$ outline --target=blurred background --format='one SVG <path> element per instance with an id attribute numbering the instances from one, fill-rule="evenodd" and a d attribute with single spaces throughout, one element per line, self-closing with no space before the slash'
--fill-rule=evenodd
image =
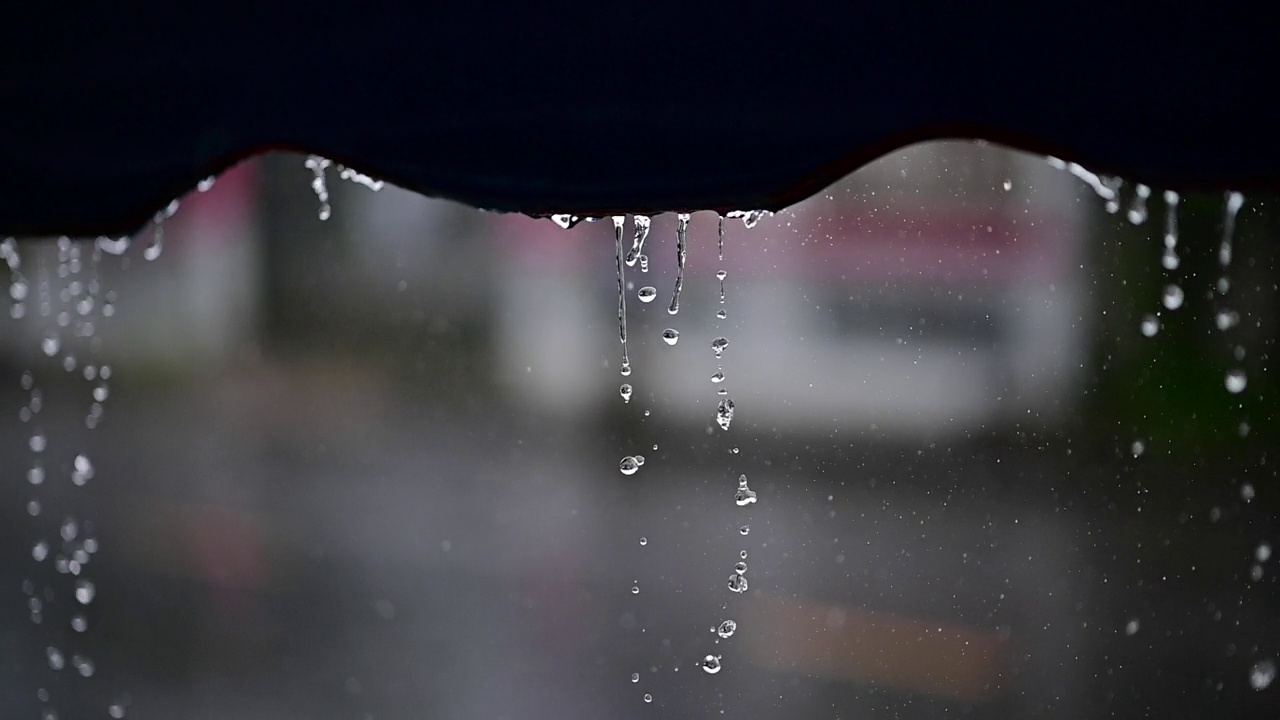
<path id="1" fill-rule="evenodd" d="M 7 477 L 0 502 L 0 714 L 7 718 L 532 718 L 607 717 L 878 718 L 1273 717 L 1280 708 L 1280 594 L 1277 590 L 1276 384 L 1268 363 L 1278 335 L 1275 198 L 1247 196 L 1236 222 L 1229 267 L 1221 266 L 1225 198 L 1219 192 L 1179 198 L 1177 243 L 1167 241 L 1163 192 L 1125 185 L 1111 208 L 1079 178 L 1038 158 L 979 143 L 932 143 L 895 152 L 807 201 L 748 227 L 728 218 L 719 261 L 715 214 L 692 215 L 680 313 L 668 314 L 677 260 L 675 217 L 655 217 L 642 262 L 625 272 L 631 376 L 621 377 L 613 229 L 608 220 L 563 230 L 551 221 L 491 214 L 389 188 L 376 192 L 327 172 L 333 216 L 322 222 L 303 156 L 269 155 L 237 167 L 183 199 L 156 245 L 151 227 L 131 243 L 38 239 L 6 244 L 12 316 L 0 338 L 0 457 Z M 739 474 L 746 474 L 759 502 L 735 504 Z M 728 590 L 736 562 L 746 562 L 747 592 Z M 721 399 L 735 402 L 728 432 L 714 422 Z M 634 476 L 618 472 L 621 458 L 645 456 Z M 711 340 L 730 340 L 717 360 Z"/>

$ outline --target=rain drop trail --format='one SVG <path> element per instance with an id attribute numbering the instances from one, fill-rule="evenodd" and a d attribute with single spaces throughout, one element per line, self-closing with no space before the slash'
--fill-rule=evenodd
<path id="1" fill-rule="evenodd" d="M 311 187 L 319 202 L 318 217 L 321 221 L 328 220 L 331 215 L 331 206 L 329 202 L 329 196 L 326 179 L 326 170 L 331 165 L 331 161 L 318 155 L 309 155 L 305 161 L 305 166 L 313 172 Z"/>
<path id="2" fill-rule="evenodd" d="M 1151 188 L 1143 184 L 1137 184 L 1135 190 L 1135 194 L 1130 207 L 1127 213 L 1127 218 L 1129 222 L 1135 225 L 1141 225 L 1148 218 L 1147 201 L 1151 193 Z"/>
<path id="3" fill-rule="evenodd" d="M 1243 204 L 1243 195 L 1238 192 L 1226 192 L 1226 201 L 1223 224 L 1223 231 L 1219 251 L 1219 262 L 1224 271 L 1231 265 L 1233 249 L 1233 238 L 1237 215 Z"/>
<path id="4" fill-rule="evenodd" d="M 681 212 L 677 217 L 677 272 L 671 305 L 668 309 L 669 314 L 676 314 L 679 310 L 679 301 L 684 279 L 684 272 L 687 256 L 687 231 L 690 214 Z"/>
<path id="5" fill-rule="evenodd" d="M 633 267 L 641 256 L 644 244 L 648 236 L 651 225 L 651 217 L 643 215 L 633 215 L 634 233 L 633 244 L 625 259 L 627 267 Z"/>
<path id="6" fill-rule="evenodd" d="M 1218 329 L 1226 333 L 1238 323 L 1239 314 L 1230 308 L 1226 299 L 1230 289 L 1230 271 L 1234 250 L 1234 235 L 1237 217 L 1244 201 L 1243 194 L 1229 190 L 1224 196 L 1225 204 L 1218 256 L 1221 273 L 1216 289 L 1219 300 L 1219 306 L 1215 315 L 1215 322 Z M 1239 394 L 1247 387 L 1247 377 L 1244 369 L 1237 366 L 1227 371 L 1224 381 L 1225 388 L 1232 394 Z M 1234 348 L 1234 360 L 1239 363 L 1244 357 L 1244 348 L 1237 344 Z"/>
<path id="7" fill-rule="evenodd" d="M 153 232 L 150 241 L 144 249 L 143 254 L 144 259 L 148 261 L 153 261 L 159 257 L 163 250 L 164 228 L 164 224 L 165 216 L 161 213 L 157 213 L 153 219 Z"/>
<path id="8" fill-rule="evenodd" d="M 725 217 L 718 213 L 717 220 L 717 238 L 718 260 L 723 261 L 724 241 L 724 223 Z"/>
<path id="9" fill-rule="evenodd" d="M 1180 261 L 1176 250 L 1178 242 L 1178 223 L 1177 216 L 1180 197 L 1177 192 L 1170 190 L 1163 193 L 1163 197 L 1166 207 L 1164 235 L 1163 233 L 1164 248 L 1162 256 L 1162 265 L 1166 271 L 1172 271 L 1178 268 Z"/>
<path id="10" fill-rule="evenodd" d="M 723 270 L 720 270 L 715 274 L 720 284 L 719 293 L 719 302 L 724 305 L 726 296 L 725 291 L 725 281 L 727 277 L 727 272 Z"/>
<path id="11" fill-rule="evenodd" d="M 622 346 L 622 358 L 621 373 L 625 376 L 630 374 L 630 365 L 627 342 L 625 280 L 625 266 L 623 250 L 623 232 L 625 221 L 625 216 L 613 216 L 612 219 L 614 227 L 616 263 L 618 280 L 618 318 L 620 339 Z"/>

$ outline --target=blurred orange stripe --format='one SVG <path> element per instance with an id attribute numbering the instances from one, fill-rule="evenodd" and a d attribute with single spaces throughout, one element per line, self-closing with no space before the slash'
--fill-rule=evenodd
<path id="1" fill-rule="evenodd" d="M 744 613 L 741 633 L 743 646 L 750 663 L 776 670 L 802 672 L 829 678 L 879 684 L 927 694 L 974 702 L 989 700 L 999 694 L 1010 667 L 1011 655 L 1007 638 L 997 632 L 851 608 L 756 597 Z"/>

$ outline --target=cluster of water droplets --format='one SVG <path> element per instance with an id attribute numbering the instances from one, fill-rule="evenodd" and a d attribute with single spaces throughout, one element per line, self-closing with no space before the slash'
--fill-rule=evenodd
<path id="1" fill-rule="evenodd" d="M 307 156 L 304 162 L 305 167 L 312 172 L 311 187 L 319 202 L 318 217 L 321 221 L 328 220 L 332 214 L 332 209 L 327 182 L 327 171 L 332 165 L 338 170 L 340 179 L 358 184 L 376 192 L 381 190 L 384 186 L 384 182 L 365 174 L 339 164 L 335 166 L 330 159 L 317 155 L 312 154 Z"/>
<path id="2" fill-rule="evenodd" d="M 98 592 L 88 568 L 101 549 L 93 522 L 76 509 L 84 500 L 80 493 L 57 492 L 47 499 L 44 494 L 52 483 L 68 482 L 73 490 L 87 486 L 98 475 L 89 447 L 92 435 L 51 439 L 39 420 L 46 411 L 46 396 L 38 381 L 38 376 L 69 375 L 88 385 L 84 430 L 90 434 L 104 420 L 113 372 L 111 365 L 98 362 L 102 341 L 99 333 L 101 322 L 115 316 L 116 292 L 106 287 L 100 273 L 105 256 L 120 257 L 120 268 L 128 268 L 131 237 L 100 237 L 92 241 L 76 241 L 64 236 L 31 252 L 35 266 L 34 285 L 27 274 L 19 244 L 12 237 L 0 244 L 0 252 L 9 270 L 10 317 L 35 325 L 39 338 L 34 363 L 18 380 L 25 397 L 17 416 L 25 428 L 26 469 L 24 474 L 30 493 L 25 509 L 35 531 L 29 550 L 34 569 L 22 585 L 30 620 L 45 629 L 44 662 L 52 673 L 70 672 L 84 679 L 96 675 L 96 661 L 77 647 L 93 628 L 89 612 Z M 175 199 L 153 217 L 151 237 L 141 254 L 146 261 L 158 259 L 163 245 L 164 221 L 176 214 L 180 203 Z M 37 692 L 45 720 L 55 720 L 59 715 L 51 689 L 40 687 Z M 107 717 L 124 719 L 130 698 L 123 694 L 107 706 Z M 214 184 L 212 177 L 201 182 L 198 191 L 205 192 Z"/>

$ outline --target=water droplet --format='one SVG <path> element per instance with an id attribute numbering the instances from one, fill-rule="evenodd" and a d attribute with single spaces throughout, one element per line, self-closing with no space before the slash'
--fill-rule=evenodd
<path id="1" fill-rule="evenodd" d="M 620 470 L 622 474 L 630 476 L 636 473 L 640 465 L 634 456 L 625 456 L 620 462 Z"/>
<path id="2" fill-rule="evenodd" d="M 1239 321 L 1239 314 L 1231 310 L 1221 310 L 1215 314 L 1215 322 L 1216 326 L 1219 331 L 1226 331 L 1237 325 Z"/>
<path id="3" fill-rule="evenodd" d="M 633 388 L 629 383 L 625 383 L 620 386 L 619 392 L 621 397 L 624 401 L 624 403 L 628 403 L 632 396 Z"/>
<path id="4" fill-rule="evenodd" d="M 734 572 L 738 574 L 743 575 L 748 571 L 748 565 L 744 562 L 739 562 L 735 564 Z"/>
<path id="5" fill-rule="evenodd" d="M 58 671 L 62 670 L 65 666 L 65 659 L 61 652 L 55 647 L 49 645 L 46 649 L 46 654 L 49 667 L 53 670 Z"/>
<path id="6" fill-rule="evenodd" d="M 41 562 L 48 557 L 49 549 L 48 543 L 42 540 L 34 544 L 32 551 L 32 556 L 35 561 Z"/>
<path id="7" fill-rule="evenodd" d="M 1177 269 L 1180 264 L 1180 259 L 1174 249 L 1170 248 L 1166 248 L 1162 254 L 1161 262 L 1164 269 L 1171 271 Z"/>
<path id="8" fill-rule="evenodd" d="M 723 371 L 718 371 L 711 376 L 711 381 L 714 383 L 721 383 L 725 380 L 725 376 Z"/>
<path id="9" fill-rule="evenodd" d="M 750 525 L 742 525 L 739 529 L 739 533 L 744 536 L 749 535 L 750 531 Z"/>
<path id="10" fill-rule="evenodd" d="M 728 430 L 734 417 L 735 409 L 734 403 L 731 399 L 725 398 L 718 403 L 716 414 L 716 420 L 722 430 Z"/>
<path id="11" fill-rule="evenodd" d="M 711 342 L 711 347 L 715 356 L 717 359 L 721 358 L 729 343 L 729 341 L 724 337 L 718 337 Z"/>
<path id="12" fill-rule="evenodd" d="M 643 455 L 636 455 L 634 456 L 637 466 L 643 466 L 645 462 L 645 459 Z"/>
<path id="13" fill-rule="evenodd" d="M 704 671 L 709 674 L 717 674 L 721 669 L 721 662 L 719 657 L 711 655 L 706 655 L 702 662 L 701 666 Z"/>
<path id="14" fill-rule="evenodd" d="M 748 487 L 746 474 L 740 476 L 738 489 L 735 494 L 735 503 L 739 506 L 745 506 L 757 502 L 757 494 Z"/>
<path id="15" fill-rule="evenodd" d="M 126 713 L 124 705 L 120 703 L 113 703 L 108 708 L 108 715 L 114 720 L 121 720 L 126 717 Z"/>
<path id="16" fill-rule="evenodd" d="M 1247 385 L 1247 377 L 1244 371 L 1238 368 L 1234 368 L 1226 372 L 1224 383 L 1227 390 L 1233 394 L 1237 394 L 1243 391 Z"/>
<path id="17" fill-rule="evenodd" d="M 673 346 L 679 341 L 679 332 L 672 328 L 667 328 L 662 331 L 662 338 L 666 344 Z"/>
<path id="18" fill-rule="evenodd" d="M 639 673 L 632 673 L 631 678 L 631 682 L 636 683 L 640 682 L 639 681 L 640 677 Z"/>
<path id="19" fill-rule="evenodd" d="M 736 632 L 737 624 L 734 620 L 728 619 L 730 620 L 725 620 L 717 627 L 717 634 L 722 638 L 729 638 Z"/>
<path id="20" fill-rule="evenodd" d="M 656 298 L 657 294 L 656 288 L 652 286 L 643 286 L 637 292 L 637 298 L 643 303 L 650 303 Z"/>
<path id="21" fill-rule="evenodd" d="M 620 374 L 625 377 L 631 375 L 632 369 L 629 362 L 621 364 L 620 370 Z"/>
<path id="22" fill-rule="evenodd" d="M 1247 502 L 1251 501 L 1255 498 L 1256 494 L 1254 486 L 1250 483 L 1245 483 L 1241 485 L 1240 492 L 1241 498 Z"/>
<path id="23" fill-rule="evenodd" d="M 54 333 L 49 333 L 41 340 L 41 350 L 46 356 L 51 357 L 57 354 L 61 346 L 60 339 L 58 335 Z"/>
<path id="24" fill-rule="evenodd" d="M 648 542 L 647 538 L 642 536 L 639 540 L 639 544 L 642 546 L 646 546 Z"/>
<path id="25" fill-rule="evenodd" d="M 1276 674 L 1276 666 L 1274 661 L 1270 659 L 1264 659 L 1254 664 L 1250 671 L 1250 686 L 1254 689 L 1260 691 L 1269 687 L 1275 678 Z"/>
<path id="26" fill-rule="evenodd" d="M 143 258 L 148 261 L 154 261 L 162 254 L 163 248 L 163 233 L 161 221 L 157 220 L 151 240 L 143 250 Z M 322 220 L 327 218 L 321 217 Z"/>
<path id="27" fill-rule="evenodd" d="M 728 579 L 728 588 L 735 593 L 744 593 L 748 588 L 748 581 L 743 575 L 735 574 Z"/>
<path id="28" fill-rule="evenodd" d="M 570 229 L 579 223 L 582 219 L 577 216 L 566 214 L 552 214 L 549 219 L 562 229 Z"/>
<path id="29" fill-rule="evenodd" d="M 631 589 L 631 593 L 634 595 L 639 594 L 640 590 L 637 586 L 633 586 Z"/>
<path id="30" fill-rule="evenodd" d="M 93 583 L 87 580 L 77 580 L 75 594 L 77 601 L 84 605 L 90 604 L 93 600 L 96 594 L 96 589 Z"/>
<path id="31" fill-rule="evenodd" d="M 1272 551 L 1271 546 L 1267 543 L 1262 543 L 1255 549 L 1255 556 L 1258 562 L 1266 562 L 1270 558 Z"/>
<path id="32" fill-rule="evenodd" d="M 74 655 L 72 659 L 73 665 L 82 677 L 91 677 L 95 671 L 95 666 L 92 660 L 82 655 Z"/>
<path id="33" fill-rule="evenodd" d="M 60 528 L 60 535 L 64 541 L 72 541 L 77 537 L 79 530 L 79 526 L 75 519 L 68 517 L 64 521 Z"/>
<path id="34" fill-rule="evenodd" d="M 39 453 L 43 452 L 47 446 L 47 441 L 45 436 L 41 433 L 37 432 L 30 437 L 28 444 L 32 452 Z"/>
<path id="35" fill-rule="evenodd" d="M 651 703 L 653 699 L 652 695 L 648 693 L 644 694 L 643 699 L 645 703 Z"/>
<path id="36" fill-rule="evenodd" d="M 1153 337 L 1159 332 L 1160 326 L 1158 318 L 1152 314 L 1146 314 L 1143 318 L 1140 325 L 1140 329 L 1143 335 L 1148 338 Z"/>
<path id="37" fill-rule="evenodd" d="M 26 476 L 29 483 L 33 485 L 41 485 L 45 479 L 45 472 L 42 466 L 38 463 L 29 468 Z"/>
<path id="38" fill-rule="evenodd" d="M 201 193 L 208 192 L 214 185 L 216 181 L 216 176 L 211 175 L 198 182 L 196 187 L 197 191 Z"/>
<path id="39" fill-rule="evenodd" d="M 1140 621 L 1136 618 L 1135 618 L 1128 621 L 1125 626 L 1125 634 L 1128 636 L 1133 636 L 1140 630 Z"/>
<path id="40" fill-rule="evenodd" d="M 33 499 L 28 502 L 27 507 L 27 511 L 30 516 L 35 517 L 40 515 L 42 507 L 38 500 Z"/>
<path id="41" fill-rule="evenodd" d="M 1145 452 L 1146 447 L 1144 440 L 1134 440 L 1131 446 L 1131 452 L 1134 458 L 1139 457 Z"/>
<path id="42" fill-rule="evenodd" d="M 73 464 L 72 480 L 75 485 L 82 486 L 90 479 L 94 476 L 94 469 L 92 463 L 86 455 L 80 454 L 75 457 Z"/>
<path id="43" fill-rule="evenodd" d="M 748 556 L 748 551 L 744 549 L 742 550 L 741 550 L 739 554 L 741 558 L 745 560 Z"/>
<path id="44" fill-rule="evenodd" d="M 1176 310 L 1182 306 L 1184 299 L 1184 292 L 1178 285 L 1170 284 L 1164 288 L 1162 296 L 1162 303 L 1167 310 Z"/>
<path id="45" fill-rule="evenodd" d="M 88 626 L 87 619 L 85 615 L 78 613 L 72 616 L 70 624 L 74 631 L 81 633 L 85 632 Z"/>

